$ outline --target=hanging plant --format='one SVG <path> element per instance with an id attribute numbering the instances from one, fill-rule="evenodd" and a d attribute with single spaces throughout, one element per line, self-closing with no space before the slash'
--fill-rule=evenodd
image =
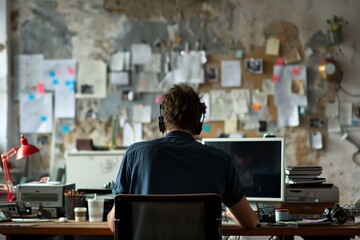
<path id="1" fill-rule="evenodd" d="M 326 20 L 326 22 L 328 25 L 328 32 L 331 44 L 334 45 L 339 44 L 341 41 L 341 34 L 342 26 L 349 23 L 342 17 L 340 17 L 335 15 L 331 18 Z"/>

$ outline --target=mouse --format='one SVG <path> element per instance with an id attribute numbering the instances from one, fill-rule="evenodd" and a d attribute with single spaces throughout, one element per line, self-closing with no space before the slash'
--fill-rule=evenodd
<path id="1" fill-rule="evenodd" d="M 62 223 L 67 222 L 68 222 L 68 219 L 65 217 L 60 217 L 59 220 L 59 222 L 64 222 Z"/>

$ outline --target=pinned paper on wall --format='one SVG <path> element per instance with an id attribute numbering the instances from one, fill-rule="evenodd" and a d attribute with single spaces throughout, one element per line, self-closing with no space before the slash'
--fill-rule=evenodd
<path id="1" fill-rule="evenodd" d="M 287 105 L 283 104 L 283 105 L 277 107 L 278 109 L 278 127 L 283 127 L 287 126 L 292 127 L 299 126 L 300 121 L 299 120 L 299 115 L 298 106 L 296 105 Z"/>
<path id="2" fill-rule="evenodd" d="M 351 126 L 352 124 L 352 117 L 353 113 L 352 108 L 353 110 L 353 104 L 350 102 L 341 102 L 339 106 L 339 114 L 340 124 L 342 125 Z"/>
<path id="3" fill-rule="evenodd" d="M 190 83 L 204 83 L 205 81 L 205 76 L 203 66 L 201 59 L 202 57 L 201 52 L 193 51 L 192 51 L 188 54 L 183 56 L 179 55 L 177 58 L 177 68 L 173 70 L 173 75 L 175 84 L 176 83 L 183 83 L 181 82 Z"/>
<path id="4" fill-rule="evenodd" d="M 142 124 L 140 123 L 133 123 L 125 122 L 123 128 L 123 146 L 129 146 L 134 143 L 142 140 Z"/>
<path id="5" fill-rule="evenodd" d="M 134 105 L 132 111 L 133 109 L 132 118 L 133 122 L 150 123 L 151 121 L 151 106 L 149 105 L 144 105 L 140 104 L 138 105 Z"/>
<path id="6" fill-rule="evenodd" d="M 15 56 L 14 61 L 15 61 L 14 66 L 14 73 L 18 88 L 17 87 L 18 94 L 23 92 L 37 89 L 37 85 L 44 82 L 43 77 L 43 66 L 44 58 L 42 54 L 34 54 L 30 55 L 19 55 Z"/>
<path id="7" fill-rule="evenodd" d="M 148 64 L 151 60 L 152 55 L 152 51 L 150 45 L 148 44 L 132 44 L 131 47 L 131 54 L 132 64 L 137 65 L 141 65 Z"/>
<path id="8" fill-rule="evenodd" d="M 275 91 L 274 82 L 271 81 L 271 79 L 263 79 L 262 84 L 262 91 L 267 94 L 270 95 L 274 95 Z"/>
<path id="9" fill-rule="evenodd" d="M 226 60 L 228 61 L 221 61 L 221 83 L 222 87 L 240 87 L 242 82 L 241 75 L 241 66 L 240 61 L 230 61 Z"/>
<path id="10" fill-rule="evenodd" d="M 257 91 L 259 90 L 255 90 L 253 91 L 252 92 L 252 101 L 253 109 L 255 110 L 259 110 L 266 107 L 268 102 L 267 101 L 267 94 L 263 92 Z M 254 109 L 254 106 L 259 106 L 259 108 Z"/>
<path id="11" fill-rule="evenodd" d="M 278 75 L 280 80 L 274 83 L 275 89 L 275 96 L 274 100 L 278 110 L 278 127 L 290 126 L 299 126 L 299 107 L 304 107 L 308 106 L 307 95 L 305 91 L 307 83 L 306 72 L 306 67 L 302 65 L 281 66 L 275 65 L 273 71 L 273 75 Z"/>
<path id="12" fill-rule="evenodd" d="M 327 120 L 328 133 L 337 133 L 341 132 L 341 128 L 340 123 L 338 118 L 334 117 L 329 117 Z"/>
<path id="13" fill-rule="evenodd" d="M 75 92 L 74 85 L 75 87 L 76 77 L 76 59 L 45 59 L 44 62 L 43 77 L 46 90 L 65 89 Z M 74 86 L 70 86 L 69 87 L 69 82 L 73 82 Z"/>
<path id="14" fill-rule="evenodd" d="M 283 104 L 287 104 L 301 106 L 307 106 L 308 104 L 307 98 L 307 94 L 305 94 L 305 90 L 307 86 L 306 68 L 302 65 L 293 65 L 289 66 L 274 66 L 273 75 L 279 75 L 279 81 L 275 82 L 275 104 L 278 106 Z M 294 68 L 298 69 L 298 74 L 294 77 L 293 72 Z"/>
<path id="15" fill-rule="evenodd" d="M 167 25 L 168 38 L 173 42 L 176 40 L 177 36 L 179 36 L 179 26 L 176 24 L 170 24 L 172 25 Z"/>
<path id="16" fill-rule="evenodd" d="M 278 56 L 279 54 L 280 45 L 280 41 L 279 39 L 274 37 L 271 37 L 267 39 L 266 44 L 266 53 L 267 55 L 271 55 Z"/>
<path id="17" fill-rule="evenodd" d="M 225 134 L 229 134 L 232 133 L 237 132 L 237 126 L 238 120 L 235 118 L 229 118 L 231 119 L 226 119 L 224 122 L 224 132 Z"/>
<path id="18" fill-rule="evenodd" d="M 129 85 L 130 81 L 129 80 L 129 73 L 127 72 L 110 72 L 109 75 L 109 81 L 110 85 Z"/>
<path id="19" fill-rule="evenodd" d="M 67 89 L 61 88 L 57 88 L 59 89 L 55 89 L 54 94 L 55 101 L 54 106 L 54 117 L 57 118 L 75 118 L 76 107 L 76 103 L 75 94 L 74 90 L 70 91 Z"/>
<path id="20" fill-rule="evenodd" d="M 106 97 L 107 89 L 107 76 L 106 65 L 103 61 L 99 60 L 91 60 L 79 62 L 78 80 L 77 89 L 78 97 L 102 98 Z"/>
<path id="21" fill-rule="evenodd" d="M 110 64 L 110 70 L 113 71 L 123 71 L 125 66 L 125 53 L 123 52 L 118 52 L 111 55 Z"/>
<path id="22" fill-rule="evenodd" d="M 51 93 L 37 94 L 39 93 L 21 93 L 19 98 L 20 102 L 20 132 L 25 133 L 52 133 L 52 126 L 53 122 L 52 118 L 53 114 L 53 102 Z"/>
<path id="23" fill-rule="evenodd" d="M 237 90 L 214 90 L 210 91 L 210 121 L 223 121 L 230 118 L 235 118 L 239 119 L 249 112 L 250 96 L 250 89 L 239 89 Z"/>
<path id="24" fill-rule="evenodd" d="M 337 103 L 328 103 L 326 106 L 325 111 L 325 115 L 328 117 L 335 117 L 339 115 L 339 104 Z"/>
<path id="25" fill-rule="evenodd" d="M 161 54 L 157 53 L 151 55 L 151 59 L 150 62 L 144 65 L 144 69 L 143 70 L 144 72 L 159 73 L 161 72 Z"/>
<path id="26" fill-rule="evenodd" d="M 142 72 L 144 73 L 140 73 L 139 76 L 137 83 L 137 91 L 140 92 L 158 92 L 159 90 L 159 81 L 156 73 L 147 72 L 149 73 Z"/>

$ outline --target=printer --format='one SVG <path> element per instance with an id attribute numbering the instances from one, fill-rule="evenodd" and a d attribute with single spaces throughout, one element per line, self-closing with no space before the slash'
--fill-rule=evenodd
<path id="1" fill-rule="evenodd" d="M 60 182 L 48 182 L 44 183 L 36 182 L 32 182 L 28 183 L 20 184 L 17 187 L 17 201 L 23 202 L 27 208 L 31 208 L 32 213 L 37 213 L 40 206 L 42 206 L 43 211 L 47 213 L 48 217 L 52 218 L 56 218 L 64 214 L 64 193 L 68 191 L 75 190 L 75 184 L 64 184 Z"/>

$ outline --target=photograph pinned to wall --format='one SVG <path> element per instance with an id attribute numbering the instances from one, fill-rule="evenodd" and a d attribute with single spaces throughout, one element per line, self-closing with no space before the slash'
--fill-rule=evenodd
<path id="1" fill-rule="evenodd" d="M 218 67 L 213 65 L 208 65 L 210 66 L 206 66 L 206 78 L 207 82 L 211 82 L 210 83 L 214 82 L 218 82 L 219 78 L 218 75 Z"/>
<path id="2" fill-rule="evenodd" d="M 291 81 L 291 91 L 293 94 L 300 95 L 304 95 L 305 93 L 305 84 L 303 79 L 296 79 Z"/>
<path id="3" fill-rule="evenodd" d="M 254 74 L 262 74 L 263 72 L 263 60 L 258 58 L 250 58 L 245 60 L 245 66 L 246 72 Z"/>

